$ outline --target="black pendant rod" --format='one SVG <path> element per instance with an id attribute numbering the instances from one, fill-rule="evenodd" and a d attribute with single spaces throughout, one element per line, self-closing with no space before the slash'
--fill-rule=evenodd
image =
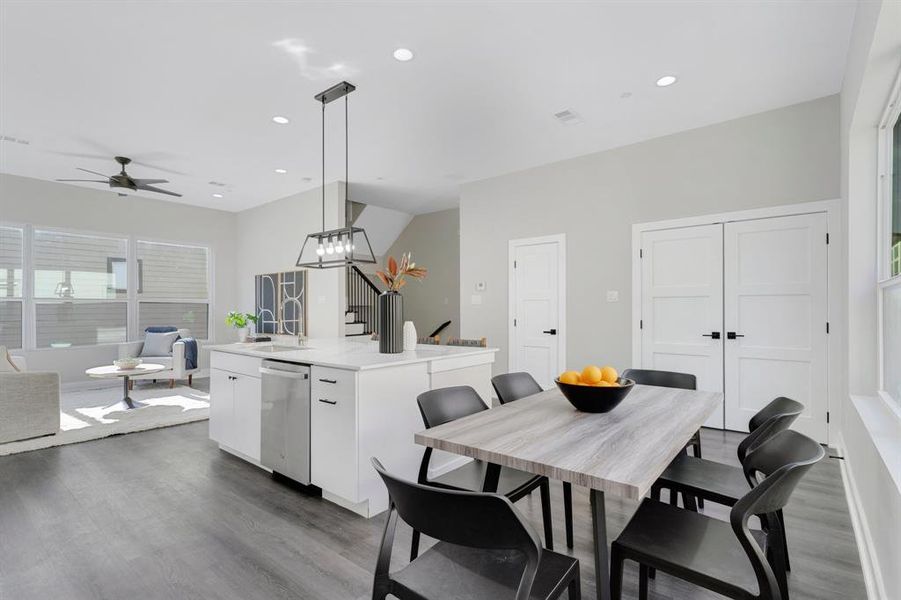
<path id="1" fill-rule="evenodd" d="M 325 115 L 326 101 L 324 97 L 322 100 L 322 172 L 321 185 L 322 207 L 322 230 L 325 231 Z"/>
<path id="2" fill-rule="evenodd" d="M 348 166 L 349 162 L 348 155 L 349 157 L 348 144 L 349 135 L 348 114 L 348 96 L 345 95 L 345 169 L 345 208 L 349 195 L 349 168 Z"/>

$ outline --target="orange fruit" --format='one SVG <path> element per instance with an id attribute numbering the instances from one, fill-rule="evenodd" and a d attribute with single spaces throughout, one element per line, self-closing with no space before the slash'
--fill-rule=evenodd
<path id="1" fill-rule="evenodd" d="M 605 366 L 601 369 L 602 379 L 608 383 L 616 383 L 619 376 L 615 368 L 611 366 Z"/>
<path id="2" fill-rule="evenodd" d="M 609 387 L 614 385 L 610 383 L 602 379 L 602 380 L 593 385 L 597 387 Z"/>
<path id="3" fill-rule="evenodd" d="M 580 376 L 579 372 L 573 371 L 566 371 L 559 376 L 559 382 L 567 384 L 576 384 L 580 383 Z"/>
<path id="4" fill-rule="evenodd" d="M 601 369 L 593 364 L 584 368 L 581 374 L 581 381 L 586 384 L 593 385 L 603 380 Z"/>

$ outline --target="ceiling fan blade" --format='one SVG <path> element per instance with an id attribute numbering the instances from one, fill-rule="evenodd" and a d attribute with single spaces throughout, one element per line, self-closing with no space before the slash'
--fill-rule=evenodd
<path id="1" fill-rule="evenodd" d="M 149 185 L 145 185 L 137 184 L 137 189 L 141 190 L 154 192 L 179 197 L 183 196 L 181 194 L 173 192 L 159 188 Z"/>
<path id="2" fill-rule="evenodd" d="M 107 184 L 110 182 L 107 180 L 93 180 L 71 179 L 55 179 L 55 181 L 60 182 L 87 182 Z"/>
<path id="3" fill-rule="evenodd" d="M 76 167 L 76 169 L 81 170 L 88 173 L 103 177 L 108 179 L 108 176 L 102 173 L 97 172 L 82 168 Z"/>
<path id="4" fill-rule="evenodd" d="M 169 183 L 169 181 L 164 179 L 144 179 L 132 178 L 132 180 L 138 186 L 150 184 Z"/>
<path id="5" fill-rule="evenodd" d="M 53 154 L 80 158 L 95 159 L 106 160 L 110 160 L 111 156 L 107 155 L 85 153 L 73 152 L 55 151 L 51 150 L 47 151 Z"/>
<path id="6" fill-rule="evenodd" d="M 166 168 L 136 160 L 132 160 L 131 164 L 164 172 L 176 175 L 185 176 L 188 174 L 186 173 Z"/>

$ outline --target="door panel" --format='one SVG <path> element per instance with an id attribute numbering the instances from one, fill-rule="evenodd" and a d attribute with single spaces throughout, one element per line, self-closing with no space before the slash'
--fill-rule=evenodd
<path id="1" fill-rule="evenodd" d="M 235 426 L 234 421 L 234 395 L 233 391 L 232 374 L 220 369 L 212 368 L 210 372 L 210 404 L 209 437 L 217 443 L 231 447 L 233 443 Z M 214 357 L 221 353 L 213 353 Z"/>
<path id="2" fill-rule="evenodd" d="M 698 389 L 719 392 L 723 391 L 722 340 L 704 335 L 722 331 L 723 264 L 722 259 L 722 224 L 674 229 L 642 233 L 641 275 L 642 279 L 642 347 L 641 368 L 674 371 L 694 374 L 698 380 Z M 723 428 L 723 411 L 720 407 L 704 425 L 719 428 Z"/>
<path id="3" fill-rule="evenodd" d="M 234 442 L 234 449 L 256 461 L 260 461 L 261 453 L 261 401 L 262 395 L 260 378 L 243 375 L 236 375 L 234 382 L 234 409 L 236 428 L 236 434 Z"/>
<path id="4" fill-rule="evenodd" d="M 725 330 L 735 332 L 737 338 L 725 340 L 726 428 L 746 432 L 748 420 L 763 406 L 777 396 L 788 396 L 804 404 L 807 409 L 793 427 L 821 442 L 826 442 L 827 354 L 826 324 L 827 312 L 826 215 L 820 213 L 729 223 L 724 227 L 724 318 Z"/>
<path id="5" fill-rule="evenodd" d="M 529 372 L 543 388 L 552 388 L 558 369 L 560 335 L 546 332 L 554 330 L 558 333 L 563 323 L 558 323 L 561 279 L 558 259 L 562 251 L 560 242 L 556 241 L 516 244 L 512 249 L 514 262 L 513 277 L 514 336 L 513 353 L 513 370 Z"/>

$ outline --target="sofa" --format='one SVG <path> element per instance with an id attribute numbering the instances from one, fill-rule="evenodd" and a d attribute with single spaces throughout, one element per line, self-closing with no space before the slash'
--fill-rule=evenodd
<path id="1" fill-rule="evenodd" d="M 11 361 L 20 372 L 0 372 L 0 443 L 16 441 L 56 434 L 60 427 L 60 381 L 58 373 L 46 372 L 27 372 L 25 358 L 11 355 Z"/>
<path id="2" fill-rule="evenodd" d="M 176 381 L 187 379 L 189 387 L 193 382 L 193 375 L 198 372 L 199 368 L 188 369 L 186 366 L 185 345 L 183 338 L 193 338 L 189 329 L 177 329 L 180 339 L 174 343 L 171 354 L 163 356 L 142 356 L 144 341 L 127 342 L 120 344 L 118 350 L 118 358 L 124 358 L 139 357 L 145 363 L 161 364 L 167 367 L 165 371 L 130 377 L 131 381 L 151 379 L 155 381 L 159 379 L 169 379 L 169 387 L 174 387 Z M 200 348 L 198 342 L 197 354 L 199 359 Z"/>

